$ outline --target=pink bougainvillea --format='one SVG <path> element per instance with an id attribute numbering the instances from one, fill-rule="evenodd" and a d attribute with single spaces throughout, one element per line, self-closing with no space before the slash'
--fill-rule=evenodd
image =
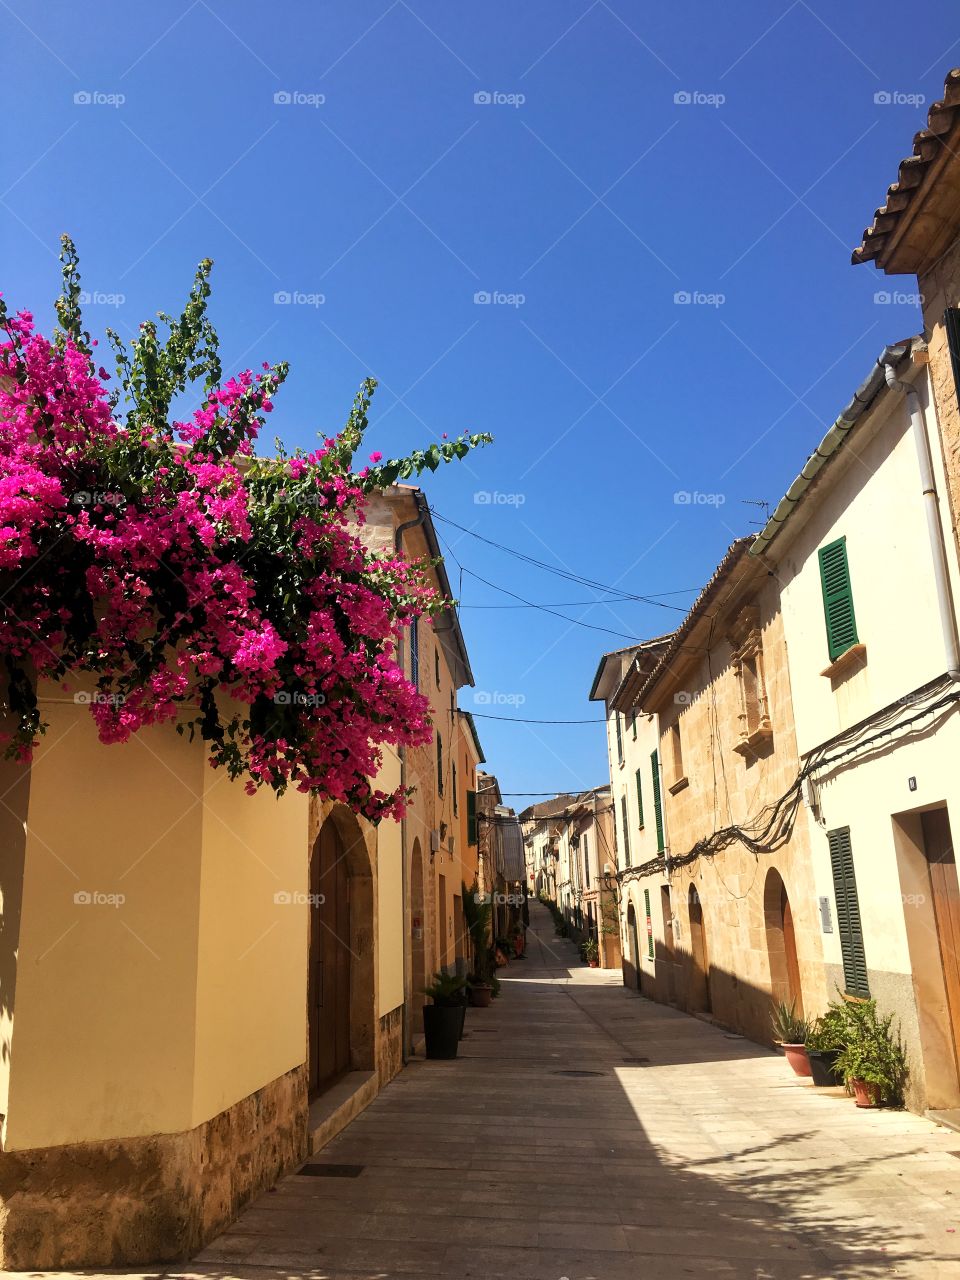
<path id="1" fill-rule="evenodd" d="M 50 339 L 38 332 L 30 313 L 9 314 L 0 299 L 0 643 L 10 720 L 6 752 L 26 761 L 44 727 L 36 698 L 37 682 L 82 676 L 101 741 L 120 744 L 146 725 L 167 721 L 208 743 L 211 764 L 245 780 L 249 792 L 265 784 L 280 794 L 289 786 L 344 802 L 370 819 L 401 815 L 406 796 L 374 788 L 383 744 L 416 745 L 431 740 L 427 701 L 405 678 L 396 661 L 400 632 L 415 618 L 443 607 L 422 566 L 397 555 L 376 556 L 360 538 L 365 493 L 462 455 L 489 437 L 467 436 L 354 473 L 351 462 L 363 439 L 373 382 L 363 384 L 344 430 L 310 454 L 256 458 L 253 446 L 288 367 L 269 366 L 222 381 L 215 332 L 207 316 L 210 262 L 202 263 L 185 310 L 161 343 L 155 323 L 144 324 L 129 353 L 112 333 L 117 389 L 110 395 L 79 314 L 79 276 L 73 246 L 64 241 L 64 292 L 57 304 L 60 326 Z M 202 403 L 183 421 L 172 420 L 172 403 L 202 378 Z"/>

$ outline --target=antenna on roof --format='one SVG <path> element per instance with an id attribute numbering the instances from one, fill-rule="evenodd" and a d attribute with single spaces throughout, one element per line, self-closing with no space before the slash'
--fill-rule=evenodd
<path id="1" fill-rule="evenodd" d="M 769 503 L 764 500 L 741 499 L 741 502 L 746 505 L 752 505 L 762 509 L 764 517 L 762 521 L 750 521 L 750 523 L 759 527 L 764 527 L 769 520 L 770 516 Z"/>

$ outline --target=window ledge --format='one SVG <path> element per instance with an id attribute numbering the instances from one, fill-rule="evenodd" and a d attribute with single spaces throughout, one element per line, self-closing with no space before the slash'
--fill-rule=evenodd
<path id="1" fill-rule="evenodd" d="M 820 673 L 822 677 L 833 678 L 847 674 L 866 666 L 867 652 L 865 644 L 858 643 L 851 646 L 832 662 Z"/>
<path id="2" fill-rule="evenodd" d="M 773 741 L 773 729 L 769 726 L 762 726 L 749 735 L 740 739 L 738 743 L 732 749 L 743 756 L 753 756 L 761 748 Z"/>
<path id="3" fill-rule="evenodd" d="M 689 786 L 689 779 L 684 775 L 667 787 L 670 794 L 675 795 L 684 789 Z"/>

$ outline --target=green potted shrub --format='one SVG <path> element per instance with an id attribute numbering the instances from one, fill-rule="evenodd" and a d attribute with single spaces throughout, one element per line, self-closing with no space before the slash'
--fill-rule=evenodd
<path id="1" fill-rule="evenodd" d="M 597 940 L 593 938 L 589 938 L 582 943 L 581 952 L 583 958 L 589 967 L 599 967 L 599 946 Z"/>
<path id="2" fill-rule="evenodd" d="M 844 1080 L 836 1065 L 838 1057 L 847 1042 L 848 1034 L 848 1019 L 845 1006 L 831 1003 L 826 1013 L 815 1018 L 809 1029 L 805 1046 L 815 1087 L 827 1087 L 843 1084 Z"/>
<path id="3" fill-rule="evenodd" d="M 470 936 L 473 953 L 473 968 L 467 980 L 468 1000 L 473 1007 L 489 1007 L 493 995 L 491 982 L 494 966 L 488 941 L 493 904 L 480 893 L 476 877 L 471 888 L 462 883 L 462 899 L 465 922 Z"/>
<path id="4" fill-rule="evenodd" d="M 787 1061 L 796 1075 L 806 1077 L 812 1076 L 811 1067 L 806 1051 L 805 1044 L 810 1029 L 807 1020 L 797 1015 L 795 1003 L 789 1005 L 781 1001 L 776 1004 L 772 1018 L 772 1025 L 775 1043 L 783 1050 Z"/>
<path id="5" fill-rule="evenodd" d="M 907 1066 L 899 1031 L 892 1032 L 893 1014 L 879 1016 L 875 1000 L 846 1001 L 847 1040 L 837 1057 L 836 1068 L 842 1075 L 858 1107 L 871 1107 L 883 1103 L 897 1105 L 902 1102 Z"/>
<path id="6" fill-rule="evenodd" d="M 461 1035 L 465 1007 L 463 1001 L 465 978 L 438 972 L 432 982 L 424 988 L 424 992 L 434 1003 L 423 1008 L 426 1057 L 432 1059 L 451 1059 L 457 1056 L 459 1039 Z"/>

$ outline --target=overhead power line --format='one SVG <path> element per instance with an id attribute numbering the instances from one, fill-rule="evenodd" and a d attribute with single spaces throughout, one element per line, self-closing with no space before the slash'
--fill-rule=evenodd
<path id="1" fill-rule="evenodd" d="M 652 595 L 640 595 L 623 591 L 619 588 L 604 584 L 550 564 L 480 534 L 440 514 L 435 508 L 431 507 L 431 514 L 437 519 L 484 543 L 515 557 L 533 566 L 590 589 L 613 595 L 624 601 L 637 601 L 684 614 L 689 611 L 684 607 L 668 604 Z"/>
<path id="2" fill-rule="evenodd" d="M 489 713 L 483 713 L 471 710 L 467 713 L 474 717 L 516 723 L 539 724 L 570 725 L 596 724 L 600 725 L 605 724 L 605 720 L 596 718 L 588 719 L 540 719 L 494 715 Z"/>

